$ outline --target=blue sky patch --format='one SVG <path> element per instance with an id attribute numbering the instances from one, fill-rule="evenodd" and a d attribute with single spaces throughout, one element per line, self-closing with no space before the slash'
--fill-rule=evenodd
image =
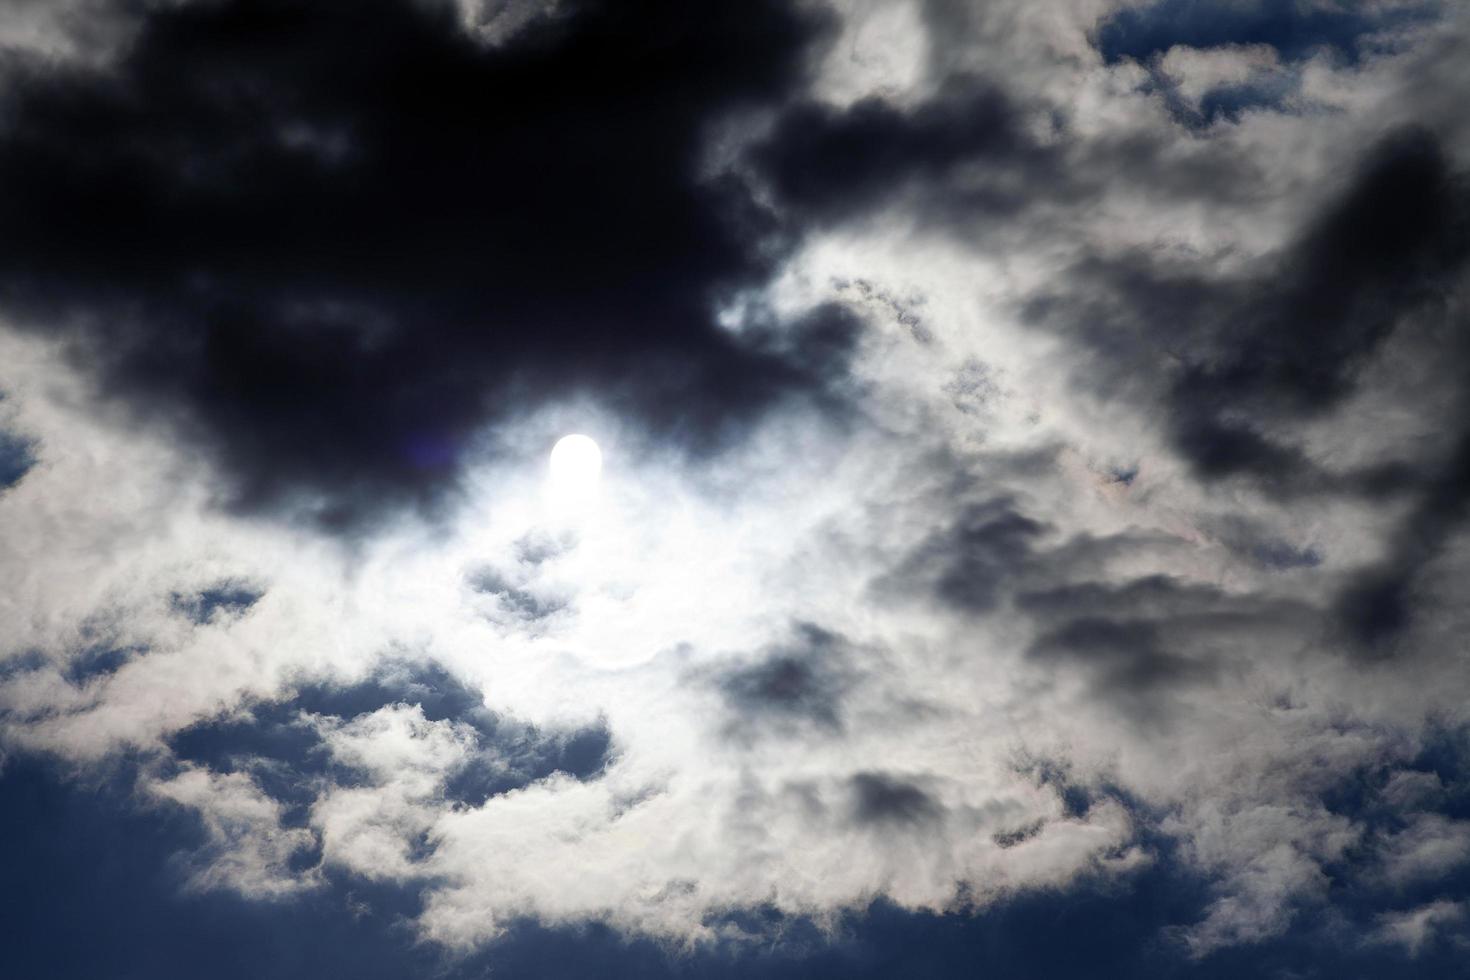
<path id="1" fill-rule="evenodd" d="M 1124 7 L 1098 24 L 1094 42 L 1109 65 L 1127 59 L 1147 61 L 1177 45 L 1206 49 L 1237 45 L 1267 45 L 1276 49 L 1284 62 L 1299 61 L 1326 47 L 1355 63 L 1374 45 L 1374 35 L 1431 20 L 1438 15 L 1438 4 L 1433 2 L 1387 6 L 1348 0 L 1321 2 L 1290 0 L 1230 0 L 1216 3 L 1205 0 L 1158 0 L 1150 5 Z"/>

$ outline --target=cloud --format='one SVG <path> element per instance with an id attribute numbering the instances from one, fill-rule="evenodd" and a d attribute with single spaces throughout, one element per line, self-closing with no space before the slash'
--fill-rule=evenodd
<path id="1" fill-rule="evenodd" d="M 836 313 L 818 313 L 783 337 L 737 341 L 713 322 L 712 303 L 756 285 L 773 267 L 759 212 L 730 177 L 700 171 L 702 130 L 723 113 L 761 105 L 800 81 L 803 53 L 819 32 L 815 18 L 778 3 L 691 14 L 672 4 L 565 6 L 553 21 L 530 24 L 513 48 L 474 43 L 445 4 L 374 2 L 317 5 L 183 4 L 151 8 L 116 61 L 99 66 L 16 57 L 8 60 L 0 164 L 8 245 L 0 254 L 5 311 L 13 323 L 72 340 L 104 389 L 154 424 L 170 424 L 228 472 L 240 507 L 294 507 L 329 524 L 350 526 L 390 504 L 433 502 L 486 425 L 578 393 L 620 405 L 660 437 L 700 448 L 719 443 L 776 400 L 822 387 L 848 340 Z"/>
<path id="2" fill-rule="evenodd" d="M 291 866 L 293 855 L 314 845 L 313 833 L 304 828 L 282 828 L 280 806 L 265 796 L 248 776 L 239 773 L 221 774 L 188 767 L 177 775 L 149 783 L 144 790 L 158 799 L 185 806 L 201 813 L 209 844 L 194 855 L 199 864 L 189 877 L 189 886 L 200 890 L 226 886 L 254 898 L 278 898 L 314 885 L 314 876 Z"/>
<path id="3" fill-rule="evenodd" d="M 774 648 L 750 664 L 731 669 L 717 681 L 732 715 L 731 728 L 751 733 L 767 728 L 794 733 L 804 728 L 840 734 L 844 726 L 843 694 L 855 681 L 845 663 L 849 656 L 844 639 L 811 624 L 798 624 L 795 643 Z"/>
<path id="4" fill-rule="evenodd" d="M 773 131 L 750 151 L 750 162 L 769 183 L 786 213 L 823 223 L 871 211 L 875 206 L 913 194 L 921 203 L 938 191 L 944 197 L 932 207 L 958 210 L 951 218 L 973 215 L 1009 215 L 1029 204 L 1028 195 L 1013 193 L 1016 182 L 1052 180 L 1061 186 L 1064 178 L 1055 155 L 1028 130 L 1022 107 L 1015 104 L 1005 90 L 980 78 L 947 78 L 938 93 L 916 106 L 902 107 L 875 96 L 839 109 L 818 103 L 801 104 L 784 111 Z M 979 160 L 988 164 L 982 171 L 974 166 Z"/>
<path id="5" fill-rule="evenodd" d="M 1140 947 L 1226 973 L 1244 952 L 1362 934 L 1355 956 L 1432 956 L 1465 898 L 1466 573 L 1465 303 L 1470 129 L 1437 91 L 1467 35 L 1452 10 L 1381 47 L 1376 9 L 1302 8 L 1279 22 L 1245 4 L 1196 25 L 1202 6 L 913 5 L 891 13 L 861 6 L 586 4 L 495 8 L 376 1 L 313 7 L 195 3 L 146 8 L 115 53 L 91 60 L 10 53 L 0 135 L 0 368 L 5 430 L 25 442 L 27 469 L 0 494 L 0 747 L 71 782 L 126 771 L 142 812 L 199 821 L 179 865 L 196 893 L 286 902 L 340 901 L 465 958 L 512 948 L 523 931 L 597 929 L 700 952 L 788 934 L 836 944 L 853 917 L 1007 913 L 1102 893 L 1163 895 Z M 606 462 L 596 515 L 569 531 L 544 506 L 544 451 L 568 430 L 594 434 Z M 1223 86 L 1259 82 L 1258 69 L 1332 111 L 1206 111 Z M 1157 55 L 1206 125 L 1189 125 L 1136 59 Z M 875 24 L 896 35 L 893 59 L 862 57 Z"/>
<path id="6" fill-rule="evenodd" d="M 900 778 L 879 773 L 864 772 L 853 776 L 851 783 L 854 801 L 853 816 L 859 823 L 898 826 L 921 826 L 936 820 L 939 810 L 937 804 L 919 787 Z"/>
<path id="7" fill-rule="evenodd" d="M 1372 938 L 1374 942 L 1400 944 L 1411 957 L 1418 957 L 1423 949 L 1441 935 L 1443 930 L 1462 922 L 1466 911 L 1462 903 L 1440 900 L 1418 908 L 1396 913 L 1385 913 L 1381 918 L 1381 925 Z"/>

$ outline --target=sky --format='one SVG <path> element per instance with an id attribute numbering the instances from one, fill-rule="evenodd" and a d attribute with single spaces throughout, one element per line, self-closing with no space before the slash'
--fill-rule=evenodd
<path id="1" fill-rule="evenodd" d="M 0 11 L 0 974 L 22 977 L 1004 977 L 1323 978 L 1470 977 L 1470 53 L 1470 7 L 1433 0 L 312 0 L 10 0 Z"/>

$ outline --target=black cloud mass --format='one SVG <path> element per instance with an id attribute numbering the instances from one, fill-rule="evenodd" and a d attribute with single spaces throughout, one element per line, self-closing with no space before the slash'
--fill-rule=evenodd
<path id="1" fill-rule="evenodd" d="M 315 4 L 215 2 L 149 9 L 120 64 L 101 70 L 9 57 L 0 120 L 0 301 L 15 320 L 71 335 L 110 393 L 173 419 L 234 477 L 236 503 L 253 506 L 305 500 L 326 523 L 352 523 L 383 502 L 430 497 L 453 475 L 463 446 L 485 422 L 518 414 L 551 397 L 586 391 L 630 413 L 660 436 L 708 449 L 783 396 L 818 389 L 839 364 L 852 330 L 838 311 L 820 311 L 789 336 L 739 343 L 713 323 L 713 306 L 768 276 L 781 250 L 770 221 L 730 175 L 702 173 L 702 139 L 723 114 L 769 103 L 798 82 L 820 19 L 782 4 L 589 3 L 564 6 L 503 49 L 476 44 L 449 5 L 370 1 Z"/>

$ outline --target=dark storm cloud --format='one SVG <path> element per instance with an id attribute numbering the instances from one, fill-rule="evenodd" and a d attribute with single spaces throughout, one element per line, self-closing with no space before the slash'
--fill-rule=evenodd
<path id="1" fill-rule="evenodd" d="M 771 134 L 750 151 L 750 160 L 788 211 L 822 222 L 852 217 L 910 191 L 939 220 L 947 210 L 952 218 L 982 215 L 1012 215 L 1030 204 L 1029 195 L 1015 193 L 1016 178 L 1024 173 L 1028 186 L 1062 179 L 1058 158 L 1026 130 L 1024 114 L 1004 90 L 979 77 L 957 75 L 946 80 L 939 93 L 912 108 L 899 107 L 874 96 L 841 109 L 819 104 L 800 104 L 785 112 Z"/>
<path id="2" fill-rule="evenodd" d="M 943 808 L 925 790 L 913 782 L 892 774 L 877 772 L 866 772 L 855 775 L 850 781 L 853 807 L 853 819 L 860 823 L 895 826 L 922 826 L 932 824 L 942 818 Z"/>
<path id="3" fill-rule="evenodd" d="M 1018 512 L 1014 500 L 1000 498 L 960 508 L 952 523 L 931 535 L 873 583 L 875 594 L 902 600 L 935 601 L 967 617 L 1014 611 L 1029 620 L 1037 635 L 1027 659 L 1056 677 L 1084 676 L 1093 695 L 1138 722 L 1161 722 L 1178 694 L 1215 685 L 1219 670 L 1235 657 L 1248 657 L 1260 641 L 1321 630 L 1322 611 L 1305 602 L 1264 593 L 1238 593 L 1161 574 L 1121 579 L 1109 568 L 1120 557 L 1177 545 L 1177 541 L 1136 532 L 1104 536 L 1078 535 L 1056 541 L 1053 529 Z M 1228 546 L 1273 571 L 1315 567 L 1322 559 L 1315 552 L 1232 529 Z"/>
<path id="4" fill-rule="evenodd" d="M 1404 315 L 1443 296 L 1470 253 L 1470 200 L 1463 177 L 1453 173 L 1435 138 L 1423 129 L 1400 130 L 1372 148 L 1348 191 L 1310 226 L 1273 276 L 1259 285 L 1230 324 L 1220 324 L 1220 350 L 1210 362 L 1194 364 L 1181 384 L 1180 401 L 1227 400 L 1233 404 L 1253 402 L 1268 410 L 1307 415 L 1333 406 L 1352 390 L 1357 371 Z"/>
<path id="5" fill-rule="evenodd" d="M 1087 258 L 1070 271 L 1073 294 L 1032 296 L 1023 313 L 1030 322 L 1063 327 L 1086 341 L 1099 355 L 1087 381 L 1097 387 L 1122 385 L 1165 355 L 1174 362 L 1177 379 L 1165 396 L 1173 444 L 1204 480 L 1246 476 L 1276 495 L 1345 492 L 1375 496 L 1403 491 L 1434 478 L 1415 464 L 1391 459 L 1347 473 L 1329 472 L 1273 432 L 1328 413 L 1356 391 L 1362 368 L 1407 316 L 1437 312 L 1470 258 L 1470 199 L 1463 176 L 1452 171 L 1435 137 L 1420 128 L 1394 132 L 1367 151 L 1349 188 L 1303 230 L 1293 245 L 1248 278 L 1216 280 L 1187 265 L 1139 254 L 1116 259 Z M 1445 354 L 1464 358 L 1464 343 L 1456 341 Z"/>
<path id="6" fill-rule="evenodd" d="M 1259 642 L 1321 630 L 1321 611 L 1304 602 L 1262 593 L 1231 593 L 1215 586 L 1158 574 L 1122 579 L 1108 571 L 1112 559 L 1170 545 L 1170 540 L 1133 532 L 1102 537 L 1082 535 L 1056 541 L 1049 527 L 1019 513 L 1014 500 L 999 498 L 961 508 L 951 524 L 931 535 L 873 584 L 877 594 L 907 599 L 932 600 L 970 617 L 1005 611 L 1019 613 L 1031 622 L 1038 636 L 1028 649 L 1028 660 L 1054 678 L 1083 677 L 1092 696 L 1130 720 L 1153 725 L 1166 721 L 1180 694 L 1212 687 L 1232 659 L 1249 657 Z M 1236 527 L 1230 547 L 1273 569 L 1312 568 L 1322 560 L 1314 551 L 1255 537 Z"/>
<path id="7" fill-rule="evenodd" d="M 1042 620 L 1051 619 L 1068 614 L 1083 616 L 1101 616 L 1109 613 L 1129 617 L 1169 618 L 1177 620 L 1198 619 L 1228 613 L 1245 620 L 1263 621 L 1288 617 L 1301 610 L 1289 600 L 1231 594 L 1213 585 L 1183 581 L 1167 575 L 1156 574 L 1133 579 L 1100 581 L 1083 580 L 1022 590 L 1016 596 L 1016 607 Z M 1053 577 L 1066 578 L 1065 549 L 1059 549 L 1056 555 L 1064 560 L 1051 562 Z"/>
<path id="8" fill-rule="evenodd" d="M 759 656 L 724 673 L 716 683 L 731 714 L 729 733 L 746 739 L 763 733 L 790 734 L 813 730 L 838 735 L 843 729 L 843 699 L 857 679 L 851 664 L 847 639 L 808 623 L 797 624 L 792 641 L 764 650 Z"/>
<path id="9" fill-rule="evenodd" d="M 350 522 L 389 502 L 430 497 L 451 478 L 468 440 L 483 423 L 582 391 L 657 433 L 697 449 L 710 448 L 786 394 L 818 389 L 840 369 L 855 326 L 837 310 L 822 310 L 806 323 L 739 343 L 713 324 L 712 305 L 773 269 L 769 221 L 732 177 L 699 177 L 704 136 L 727 111 L 779 99 L 800 79 L 819 24 L 786 3 L 573 3 L 494 48 L 464 33 L 451 3 L 329 0 L 308 5 L 223 1 L 149 7 L 117 62 L 101 68 L 8 55 L 0 121 L 0 310 L 30 326 L 67 335 L 113 395 L 176 420 L 227 468 L 240 506 L 309 500 L 325 522 Z"/>
<path id="10" fill-rule="evenodd" d="M 1171 722 L 1181 696 L 1218 687 L 1228 672 L 1244 666 L 1260 649 L 1322 630 L 1322 611 L 1303 601 L 1260 593 L 1234 593 L 1206 584 L 1187 582 L 1165 575 L 1152 575 L 1128 580 L 1083 580 L 1023 589 L 1015 596 L 1015 607 L 1030 617 L 1040 634 L 1028 649 L 1028 659 L 1057 677 L 1083 676 L 1093 697 L 1133 723 L 1155 726 Z M 1065 580 L 1068 574 L 1065 560 L 1049 562 L 1043 575 Z"/>
<path id="11" fill-rule="evenodd" d="M 1098 617 L 1076 619 L 1042 637 L 1029 651 L 1032 658 L 1048 664 L 1080 667 L 1090 675 L 1095 689 L 1105 697 L 1117 699 L 1139 720 L 1154 720 L 1161 703 L 1158 695 L 1172 688 L 1209 679 L 1215 666 L 1169 650 L 1158 626 L 1154 622 Z"/>
<path id="12" fill-rule="evenodd" d="M 1410 592 L 1416 575 L 1443 545 L 1446 532 L 1464 519 L 1466 491 L 1470 491 L 1470 430 L 1461 418 L 1448 424 L 1460 433 L 1447 455 L 1385 461 L 1345 474 L 1326 473 L 1299 451 L 1263 433 L 1330 412 L 1358 389 L 1361 369 L 1408 317 L 1419 315 L 1443 322 L 1433 346 L 1414 351 L 1419 360 L 1457 366 L 1461 379 L 1456 397 L 1461 413 L 1470 402 L 1470 337 L 1446 304 L 1470 260 L 1470 182 L 1452 169 L 1436 140 L 1424 130 L 1406 128 L 1372 146 L 1347 192 L 1312 223 L 1273 276 L 1253 285 L 1243 303 L 1227 304 L 1205 355 L 1190 358 L 1171 396 L 1175 442 L 1205 478 L 1246 475 L 1280 495 L 1347 491 L 1367 495 L 1410 494 L 1415 503 L 1402 525 L 1393 533 L 1390 556 L 1349 585 L 1338 606 L 1338 619 L 1350 639 L 1367 648 L 1382 649 L 1412 621 Z"/>
<path id="13" fill-rule="evenodd" d="M 935 66 L 941 77 L 934 93 L 910 105 L 872 95 L 846 107 L 799 101 L 787 107 L 767 134 L 748 148 L 743 160 L 776 202 L 788 236 L 793 238 L 843 222 L 859 222 L 893 206 L 918 221 L 925 231 L 944 231 L 972 244 L 1001 229 L 1016 232 L 1024 219 L 1032 232 L 1043 229 L 1056 210 L 1093 201 L 1123 177 L 1161 199 L 1251 201 L 1259 191 L 1257 165 L 1247 156 L 1210 147 L 1179 147 L 1152 133 L 1134 130 L 1081 138 L 1071 106 L 1024 98 L 1003 81 L 966 70 L 945 73 Z M 886 301 L 882 291 L 855 281 L 865 297 Z"/>
<path id="14" fill-rule="evenodd" d="M 902 594 L 931 594 L 951 607 L 970 613 L 984 613 L 994 609 L 1004 596 L 1004 590 L 1028 567 L 1036 544 L 1047 528 L 1018 511 L 1013 500 L 998 498 L 964 508 L 950 526 L 930 536 L 893 572 L 874 583 L 877 590 Z"/>
<path id="15" fill-rule="evenodd" d="M 1100 21 L 1095 30 L 1095 44 L 1109 64 L 1128 58 L 1144 61 L 1167 52 L 1172 47 L 1215 48 L 1236 45 L 1269 45 L 1286 61 L 1304 60 L 1325 47 L 1354 62 L 1378 42 L 1374 35 L 1432 19 L 1437 15 L 1439 3 L 1427 2 L 1386 5 L 1348 0 L 1285 2 L 1278 0 L 1231 0 L 1212 4 L 1193 0 L 1157 0 L 1153 3 L 1125 6 Z"/>
<path id="16" fill-rule="evenodd" d="M 1348 639 L 1354 642 L 1358 651 L 1373 656 L 1392 654 L 1402 633 L 1412 625 L 1422 601 L 1414 594 L 1423 569 L 1444 551 L 1450 532 L 1463 523 L 1470 509 L 1470 427 L 1461 418 L 1462 435 L 1448 459 L 1434 468 L 1416 505 L 1391 536 L 1389 552 L 1381 562 L 1357 575 L 1344 589 L 1337 603 L 1337 620 Z M 1461 396 L 1461 413 L 1470 408 L 1470 381 Z"/>
<path id="17" fill-rule="evenodd" d="M 963 508 L 952 525 L 932 535 L 874 585 L 878 593 L 936 601 L 966 616 L 985 616 L 1004 609 L 1019 612 L 1031 621 L 1038 635 L 1027 651 L 1027 659 L 1052 679 L 1084 678 L 1091 696 L 1135 723 L 1155 725 L 1167 720 L 1172 702 L 1180 691 L 1211 683 L 1219 664 L 1218 654 L 1199 654 L 1200 642 L 1222 629 L 1239 630 L 1244 637 L 1281 620 L 1299 621 L 1304 614 L 1289 604 L 1232 597 L 1211 586 L 1187 583 L 1160 574 L 1120 582 L 1090 577 L 1104 572 L 1100 562 L 1112 549 L 1126 551 L 1147 543 L 1127 534 L 1113 540 L 1084 538 L 1048 544 L 1045 526 L 1017 512 L 1014 501 L 1002 498 Z"/>

